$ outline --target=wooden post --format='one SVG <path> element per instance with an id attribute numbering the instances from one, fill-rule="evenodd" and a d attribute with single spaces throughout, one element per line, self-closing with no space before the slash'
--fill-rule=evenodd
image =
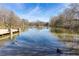
<path id="1" fill-rule="evenodd" d="M 13 33 L 11 28 L 8 29 L 8 30 L 10 34 L 10 39 L 14 38 L 13 37 Z"/>
<path id="2" fill-rule="evenodd" d="M 19 36 L 21 32 L 21 28 L 18 28 Z"/>

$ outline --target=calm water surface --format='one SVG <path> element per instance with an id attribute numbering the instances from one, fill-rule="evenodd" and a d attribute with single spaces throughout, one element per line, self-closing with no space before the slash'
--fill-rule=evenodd
<path id="1" fill-rule="evenodd" d="M 6 41 L 6 43 L 2 46 L 0 48 L 0 55 L 22 55 L 26 56 L 30 55 L 28 56 L 34 55 L 38 56 L 36 55 L 42 55 L 42 56 L 46 55 L 50 55 L 48 56 L 53 55 L 58 55 L 56 51 L 57 48 L 63 49 L 65 46 L 62 42 L 59 41 L 59 38 L 49 31 L 51 30 L 46 28 L 40 29 L 35 28 L 31 28 L 23 32 L 19 35 L 14 38 L 14 39 Z"/>

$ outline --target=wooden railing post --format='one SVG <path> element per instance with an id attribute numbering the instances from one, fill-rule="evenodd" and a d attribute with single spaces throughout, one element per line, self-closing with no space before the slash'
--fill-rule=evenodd
<path id="1" fill-rule="evenodd" d="M 10 39 L 12 39 L 13 35 L 12 29 L 10 27 L 8 30 L 10 35 Z"/>
<path id="2" fill-rule="evenodd" d="M 21 32 L 21 28 L 18 28 L 19 36 Z"/>

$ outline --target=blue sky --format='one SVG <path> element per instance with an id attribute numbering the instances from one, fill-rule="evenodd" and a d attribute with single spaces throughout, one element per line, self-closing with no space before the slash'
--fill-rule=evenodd
<path id="1" fill-rule="evenodd" d="M 47 22 L 48 21 L 49 21 L 51 17 L 59 14 L 63 12 L 63 11 L 68 5 L 69 4 L 59 3 L 8 3 L 4 4 L 0 4 L 0 8 L 6 8 L 13 11 L 21 18 L 28 19 L 30 21 L 38 21 L 38 20 Z"/>

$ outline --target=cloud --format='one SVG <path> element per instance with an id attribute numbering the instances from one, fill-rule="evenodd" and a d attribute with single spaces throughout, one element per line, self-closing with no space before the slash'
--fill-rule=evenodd
<path id="1" fill-rule="evenodd" d="M 53 7 L 48 8 L 50 7 L 45 7 L 41 8 L 42 7 L 38 4 L 28 12 L 23 14 L 20 14 L 21 19 L 22 18 L 29 19 L 31 21 L 38 21 L 36 20 L 46 21 L 46 22 L 50 20 L 50 17 L 60 14 L 64 11 L 64 9 L 68 7 L 69 3 L 64 3 L 57 6 Z M 44 8 L 45 10 L 42 9 Z M 46 8 L 48 9 L 45 9 Z"/>
<path id="2" fill-rule="evenodd" d="M 38 3 L 34 8 L 33 8 L 27 13 L 25 14 L 29 17 L 30 16 L 34 17 L 38 17 L 43 16 L 43 14 L 42 10 L 39 5 Z"/>
<path id="3" fill-rule="evenodd" d="M 17 4 L 13 4 L 15 5 L 17 9 L 22 9 L 20 10 L 25 9 L 24 4 L 20 3 L 15 3 Z"/>
<path id="4" fill-rule="evenodd" d="M 68 7 L 69 4 L 68 3 L 64 4 L 66 3 L 58 5 L 54 7 L 53 4 L 51 7 L 50 5 L 47 7 L 42 6 L 44 5 L 36 4 L 36 6 L 29 7 L 25 5 L 27 5 L 28 4 L 17 3 L 13 4 L 15 3 L 10 4 L 12 3 L 8 4 L 7 3 L 5 4 L 0 4 L 0 8 L 6 8 L 14 11 L 20 18 L 29 19 L 31 21 L 35 21 L 39 20 L 44 21 L 49 21 L 50 17 L 53 16 L 60 14 L 62 12 L 63 12 L 64 9 Z M 29 5 L 31 5 L 30 3 Z M 42 8 L 41 9 L 41 7 L 42 7 Z"/>
<path id="5" fill-rule="evenodd" d="M 26 18 L 32 21 L 36 21 L 42 17 L 39 16 L 43 13 L 40 12 L 42 11 L 39 6 L 38 4 L 36 7 L 32 8 L 30 12 L 23 14 L 21 14 L 22 19 L 23 18 Z"/>
<path id="6" fill-rule="evenodd" d="M 44 11 L 43 12 L 39 5 L 36 5 L 36 7 L 32 8 L 30 12 L 23 14 L 21 14 L 21 17 L 27 19 L 29 19 L 31 21 L 35 21 L 39 20 L 44 21 L 49 21 L 50 17 L 54 16 L 52 15 L 57 15 L 57 14 L 62 12 L 66 7 L 68 5 L 65 4 L 61 4 L 63 5 L 56 7 L 58 8 L 52 8 L 52 7 Z"/>
<path id="7" fill-rule="evenodd" d="M 50 16 L 48 17 L 56 16 L 62 13 L 63 13 L 63 12 L 69 5 L 69 3 L 64 3 L 54 8 L 51 7 L 46 13 L 46 15 Z M 51 15 L 48 15 L 49 14 Z"/>

